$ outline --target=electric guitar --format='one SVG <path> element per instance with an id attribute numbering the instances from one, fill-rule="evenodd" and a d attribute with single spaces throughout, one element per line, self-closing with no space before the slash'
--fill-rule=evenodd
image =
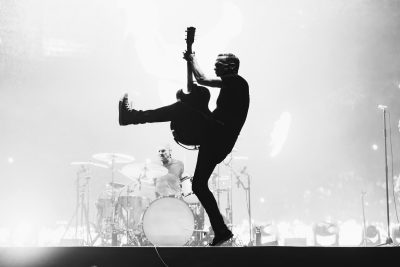
<path id="1" fill-rule="evenodd" d="M 210 98 L 210 94 L 209 90 L 205 87 L 197 85 L 193 81 L 193 75 L 191 63 L 187 62 L 187 94 L 181 89 L 177 91 L 176 96 L 177 100 L 202 113 L 206 116 L 210 116 L 211 112 L 208 107 L 209 102 Z M 194 121 L 180 121 L 176 120 L 171 122 L 170 127 L 175 140 L 179 143 L 186 145 L 196 146 L 200 145 L 201 139 L 203 135 L 201 129 L 199 129 L 199 125 Z M 192 45 L 194 41 L 195 31 L 195 27 L 188 27 L 186 31 L 187 35 L 186 34 L 187 53 L 190 54 L 192 53 Z"/>

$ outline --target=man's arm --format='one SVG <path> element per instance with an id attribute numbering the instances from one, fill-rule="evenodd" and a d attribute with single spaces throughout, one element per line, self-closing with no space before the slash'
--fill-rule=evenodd
<path id="1" fill-rule="evenodd" d="M 201 85 L 221 88 L 222 86 L 222 80 L 219 78 L 214 78 L 214 79 L 206 77 L 202 71 L 201 70 L 197 62 L 197 60 L 194 54 L 186 55 L 186 53 L 184 58 L 191 63 L 193 73 L 197 82 Z"/>

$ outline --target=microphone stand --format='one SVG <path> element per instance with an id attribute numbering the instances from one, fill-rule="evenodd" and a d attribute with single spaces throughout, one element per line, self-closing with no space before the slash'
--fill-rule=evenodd
<path id="1" fill-rule="evenodd" d="M 363 242 L 362 242 L 365 248 L 367 246 L 366 231 L 366 223 L 365 214 L 364 201 L 364 197 L 366 193 L 366 192 L 363 191 L 361 194 L 362 209 L 363 221 Z"/>
<path id="2" fill-rule="evenodd" d="M 250 187 L 251 189 L 250 182 L 250 176 L 247 172 L 243 171 L 241 172 L 247 176 L 247 187 L 245 186 L 241 180 L 239 175 L 235 175 L 235 176 L 237 180 L 237 185 L 242 187 L 245 191 L 246 195 L 246 199 L 248 202 L 247 204 L 249 220 L 249 238 L 250 236 L 249 242 L 249 246 L 252 246 L 253 244 L 252 230 L 251 203 L 251 194 Z"/>
<path id="3" fill-rule="evenodd" d="M 111 235 L 111 246 L 118 246 L 118 233 L 116 228 L 117 220 L 117 201 L 115 194 L 114 187 L 115 169 L 115 165 L 116 161 L 115 160 L 115 156 L 113 156 L 111 160 L 111 200 L 112 206 Z"/>
<path id="4" fill-rule="evenodd" d="M 383 110 L 383 131 L 384 135 L 385 159 L 385 168 L 386 188 L 386 203 L 387 223 L 387 237 L 385 243 L 379 245 L 377 246 L 389 245 L 393 244 L 392 237 L 391 239 L 390 232 L 390 226 L 389 207 L 389 199 L 388 180 L 388 172 L 387 153 L 387 142 L 386 123 L 386 110 L 387 106 L 380 105 L 377 107 Z"/>
<path id="5" fill-rule="evenodd" d="M 74 234 L 75 240 L 78 240 L 78 230 L 82 229 L 82 237 L 84 244 L 92 245 L 92 239 L 90 231 L 89 212 L 89 182 L 91 178 L 90 170 L 87 166 L 81 165 L 81 169 L 77 172 L 76 185 L 76 204 L 75 211 L 68 224 L 61 238 L 62 241 L 69 230 L 73 223 L 74 218 L 75 220 L 75 232 Z M 85 239 L 84 234 L 86 229 L 86 241 Z M 81 179 L 85 179 L 84 183 Z"/>
<path id="6" fill-rule="evenodd" d="M 220 198 L 219 192 L 222 191 L 226 191 L 227 193 L 227 200 L 226 217 L 230 224 L 232 229 L 233 225 L 233 178 L 236 174 L 233 169 L 233 163 L 232 165 L 233 157 L 233 150 L 230 154 L 229 159 L 230 157 L 229 162 L 223 162 L 224 165 L 229 168 L 230 174 L 230 188 L 228 189 L 218 189 L 220 188 L 219 179 L 217 181 L 217 191 L 218 203 L 219 201 L 219 196 Z"/>

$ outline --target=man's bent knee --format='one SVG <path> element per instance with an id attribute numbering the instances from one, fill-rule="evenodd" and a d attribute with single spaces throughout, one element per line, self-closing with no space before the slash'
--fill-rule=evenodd
<path id="1" fill-rule="evenodd" d="M 206 190 L 208 190 L 208 184 L 200 181 L 193 180 L 192 186 L 192 190 L 195 195 L 196 195 L 200 194 Z"/>

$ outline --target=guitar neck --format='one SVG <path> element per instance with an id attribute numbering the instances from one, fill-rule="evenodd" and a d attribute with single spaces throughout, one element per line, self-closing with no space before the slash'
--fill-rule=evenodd
<path id="1" fill-rule="evenodd" d="M 187 91 L 190 92 L 193 84 L 193 75 L 192 66 L 190 62 L 187 62 Z M 190 55 L 192 53 L 192 49 L 191 44 L 187 44 L 187 50 Z"/>
<path id="2" fill-rule="evenodd" d="M 193 76 L 192 67 L 190 62 L 187 62 L 187 89 L 190 90 L 193 83 Z"/>
<path id="3" fill-rule="evenodd" d="M 193 27 L 188 27 L 186 31 L 187 35 L 186 38 L 186 42 L 187 46 L 186 53 L 191 54 L 192 54 L 192 43 L 194 42 L 195 28 Z M 187 92 L 189 92 L 190 93 L 193 86 L 193 77 L 192 64 L 189 62 L 187 62 Z"/>

